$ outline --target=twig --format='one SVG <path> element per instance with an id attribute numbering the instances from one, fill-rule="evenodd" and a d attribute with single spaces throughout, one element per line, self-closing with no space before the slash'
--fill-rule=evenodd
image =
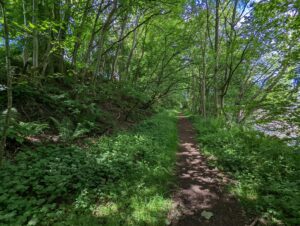
<path id="1" fill-rule="evenodd" d="M 254 220 L 249 226 L 255 226 L 257 223 L 259 219 L 257 216 Z"/>

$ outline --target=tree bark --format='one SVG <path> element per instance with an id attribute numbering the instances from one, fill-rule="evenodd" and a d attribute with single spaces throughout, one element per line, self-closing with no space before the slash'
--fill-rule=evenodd
<path id="1" fill-rule="evenodd" d="M 200 85 L 200 94 L 201 98 L 200 103 L 200 112 L 203 117 L 206 118 L 206 80 L 207 72 L 206 63 L 206 59 L 205 46 L 204 49 L 202 51 L 202 72 L 200 71 L 200 67 L 199 67 Z M 205 43 L 204 45 L 206 45 Z"/>
<path id="2" fill-rule="evenodd" d="M 0 0 L 1 10 L 2 8 L 2 13 L 4 21 L 3 25 L 4 29 L 4 40 L 5 44 L 6 62 L 7 83 L 7 110 L 5 116 L 3 128 L 1 141 L 0 148 L 0 166 L 2 163 L 4 158 L 4 154 L 6 145 L 7 132 L 10 125 L 11 112 L 12 108 L 12 85 L 11 64 L 11 60 L 10 62 L 11 56 L 10 50 L 9 35 L 9 30 L 7 18 L 6 13 L 5 5 L 3 1 L 4 0 Z"/>
<path id="3" fill-rule="evenodd" d="M 35 76 L 38 74 L 39 60 L 39 48 L 38 35 L 38 31 L 37 27 L 35 27 L 33 31 L 33 64 L 34 74 Z M 33 16 L 32 17 L 32 23 L 34 26 L 37 26 L 37 1 L 39 0 L 33 0 L 32 3 Z"/>
<path id="4" fill-rule="evenodd" d="M 214 74 L 213 76 L 215 85 L 214 86 L 214 95 L 215 107 L 215 111 L 216 115 L 219 115 L 219 92 L 218 81 L 218 77 L 219 59 L 219 10 L 220 0 L 216 0 L 216 4 L 215 11 L 216 9 L 215 16 L 215 31 L 214 56 L 214 61 L 215 59 L 214 66 Z"/>
<path id="5" fill-rule="evenodd" d="M 91 0 L 87 0 L 86 3 L 84 10 L 84 11 L 81 22 L 80 23 L 78 30 L 76 34 L 76 38 L 73 49 L 72 56 L 72 63 L 71 63 L 73 67 L 76 67 L 77 59 L 78 55 L 78 51 L 80 47 L 81 43 L 80 37 L 81 38 L 83 32 L 83 28 L 85 24 L 87 15 L 88 15 L 90 4 L 91 6 Z"/>
<path id="6" fill-rule="evenodd" d="M 234 43 L 236 40 L 235 28 L 234 28 L 236 21 L 236 16 L 237 8 L 239 0 L 234 0 L 233 13 L 232 11 L 230 26 L 230 30 L 228 40 L 228 45 L 227 43 L 225 62 L 226 62 L 225 67 L 224 81 L 220 90 L 220 109 L 223 110 L 224 106 L 225 98 L 227 91 L 235 70 L 233 70 L 234 58 L 234 51 L 235 53 L 234 47 Z M 241 61 L 244 57 L 244 54 L 242 54 L 241 59 Z"/>
<path id="7" fill-rule="evenodd" d="M 66 38 L 66 34 L 70 18 L 70 10 L 71 4 L 70 0 L 66 0 L 64 5 L 61 5 L 60 1 L 54 3 L 54 13 L 55 21 L 57 21 L 57 23 L 61 24 L 57 35 L 57 40 L 59 44 L 57 52 L 55 59 L 55 63 L 57 67 L 56 69 L 59 73 L 63 74 L 65 71 L 65 62 L 64 57 L 65 53 L 64 48 L 64 42 Z"/>
<path id="8" fill-rule="evenodd" d="M 114 79 L 116 70 L 117 68 L 118 59 L 120 50 L 123 43 L 122 41 L 120 42 L 119 42 L 116 50 L 114 59 L 113 60 L 112 64 L 111 79 Z M 120 39 L 122 39 L 122 37 L 123 37 L 126 24 L 127 20 L 127 17 L 125 17 L 122 22 L 121 27 L 120 35 Z M 119 80 L 121 80 L 121 76 L 119 72 Z"/>
<path id="9" fill-rule="evenodd" d="M 132 57 L 137 44 L 137 36 L 138 30 L 137 28 L 134 32 L 133 37 L 133 41 L 132 46 L 130 50 L 130 51 L 125 67 L 125 73 L 127 77 L 129 77 L 129 73 Z M 137 15 L 135 23 L 136 28 L 137 27 L 139 22 L 139 17 L 141 16 Z"/>
<path id="10" fill-rule="evenodd" d="M 101 29 L 98 44 L 96 64 L 94 74 L 96 76 L 102 73 L 103 66 L 100 65 L 104 62 L 102 62 L 102 56 L 104 44 L 107 32 L 112 21 L 114 15 L 117 10 L 117 1 L 115 0 L 113 3 L 112 9 L 111 10 Z"/>
<path id="11" fill-rule="evenodd" d="M 96 32 L 96 28 L 100 15 L 100 14 L 102 10 L 102 6 L 101 4 L 98 8 L 97 12 L 93 25 L 93 30 L 92 28 L 91 36 L 89 40 L 88 44 L 84 57 L 84 61 L 87 66 L 85 68 L 84 73 L 85 75 L 87 71 L 87 67 L 90 63 L 90 53 L 92 52 L 93 44 L 95 38 Z"/>
<path id="12" fill-rule="evenodd" d="M 23 66 L 25 69 L 27 62 L 28 64 L 28 58 L 29 58 L 28 54 L 27 45 L 28 40 L 26 39 L 28 39 L 28 35 L 26 31 L 25 30 L 24 39 L 23 56 Z M 27 27 L 27 22 L 26 9 L 26 5 L 25 0 L 22 0 L 23 14 L 23 22 L 25 27 Z"/>
<path id="13" fill-rule="evenodd" d="M 206 86 L 207 68 L 206 54 L 207 48 L 208 30 L 209 29 L 206 29 L 204 34 L 204 38 L 202 44 L 202 72 L 200 76 L 202 75 L 202 77 L 200 77 L 200 88 L 201 100 L 200 111 L 203 117 L 206 118 Z M 210 26 L 209 25 L 207 20 L 206 23 L 206 27 Z M 208 10 L 207 13 L 208 15 Z M 200 66 L 199 69 L 200 71 Z"/>

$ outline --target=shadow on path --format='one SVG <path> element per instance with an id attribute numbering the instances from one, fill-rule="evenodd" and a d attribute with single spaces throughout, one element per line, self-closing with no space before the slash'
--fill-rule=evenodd
<path id="1" fill-rule="evenodd" d="M 231 181 L 224 174 L 217 169 L 208 166 L 206 158 L 200 153 L 195 139 L 196 133 L 191 124 L 185 117 L 180 116 L 179 121 L 179 127 L 180 149 L 177 155 L 177 166 L 178 188 L 173 197 L 174 204 L 172 209 L 169 214 L 169 219 L 171 223 L 171 226 L 220 226 L 246 226 L 246 217 L 238 201 L 231 195 L 224 191 L 224 187 Z M 209 220 L 202 216 L 203 211 L 211 212 L 213 215 Z"/>

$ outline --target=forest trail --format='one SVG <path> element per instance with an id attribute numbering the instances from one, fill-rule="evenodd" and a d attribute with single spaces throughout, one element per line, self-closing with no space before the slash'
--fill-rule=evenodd
<path id="1" fill-rule="evenodd" d="M 180 115 L 179 122 L 179 136 L 180 148 L 177 154 L 177 167 L 178 187 L 173 196 L 173 207 L 169 214 L 169 219 L 171 226 L 246 226 L 246 217 L 238 201 L 231 195 L 225 192 L 224 187 L 231 181 L 224 174 L 217 169 L 213 168 L 208 165 L 206 157 L 199 152 L 196 140 L 196 132 L 190 122 L 184 117 Z"/>

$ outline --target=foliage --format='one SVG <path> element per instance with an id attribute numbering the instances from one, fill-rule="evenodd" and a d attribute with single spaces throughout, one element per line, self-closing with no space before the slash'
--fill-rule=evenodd
<path id="1" fill-rule="evenodd" d="M 12 163 L 7 162 L 0 170 L 2 181 L 0 188 L 0 219 L 1 225 L 81 225 L 159 225 L 163 224 L 170 202 L 167 194 L 168 185 L 171 181 L 176 148 L 176 120 L 173 113 L 164 112 L 137 125 L 132 131 L 120 133 L 114 136 L 97 138 L 85 144 L 85 150 L 75 147 L 67 147 L 50 145 L 38 147 L 34 150 L 23 150 Z"/>
<path id="2" fill-rule="evenodd" d="M 15 110 L 13 107 L 10 122 L 11 120 L 10 126 L 8 129 L 7 134 L 7 138 L 11 140 L 14 140 L 19 143 L 22 144 L 25 140 L 27 138 L 30 136 L 38 135 L 46 129 L 48 128 L 48 124 L 44 123 L 36 122 L 24 122 L 19 120 L 18 118 L 19 114 L 16 109 Z M 1 132 L 4 124 L 4 120 L 7 113 L 4 111 L 0 117 L 0 130 Z"/>
<path id="3" fill-rule="evenodd" d="M 299 179 L 300 167 L 300 158 L 299 151 L 295 148 L 287 146 L 284 142 L 276 138 L 270 137 L 246 127 L 242 127 L 235 124 L 229 124 L 220 119 L 209 119 L 205 120 L 198 117 L 193 117 L 194 124 L 199 133 L 198 139 L 200 143 L 202 151 L 209 156 L 213 156 L 215 160 L 211 163 L 232 174 L 237 181 L 236 184 L 231 185 L 231 189 L 240 199 L 245 206 L 255 214 L 265 217 L 275 225 L 281 223 L 285 225 L 298 225 L 300 221 L 300 183 Z"/>
<path id="4" fill-rule="evenodd" d="M 148 96 L 146 95 L 137 87 L 128 82 L 116 82 L 102 80 L 99 84 L 95 85 L 92 90 L 90 86 L 83 84 L 78 84 L 78 77 L 65 77 L 60 75 L 48 78 L 43 82 L 48 85 L 41 87 L 29 78 L 23 77 L 19 78 L 15 83 L 13 96 L 14 100 L 14 108 L 11 117 L 11 124 L 8 136 L 10 138 L 16 137 L 19 143 L 24 141 L 25 136 L 38 136 L 47 128 L 46 134 L 54 135 L 58 135 L 61 142 L 66 142 L 85 137 L 92 134 L 97 135 L 102 134 L 108 130 L 112 130 L 120 124 L 127 120 L 136 121 L 143 118 L 152 109 L 143 109 L 143 107 L 148 100 Z M 0 98 L 0 105 L 5 105 L 5 97 L 2 101 Z M 95 93 L 94 89 L 100 90 Z M 2 121 L 2 119 L 0 122 L 0 130 Z M 88 78 L 85 83 L 89 82 Z"/>
<path id="5" fill-rule="evenodd" d="M 11 139 L 15 140 L 19 143 L 23 143 L 27 137 L 37 135 L 39 134 L 43 131 L 48 128 L 48 124 L 44 123 L 34 122 L 25 122 L 19 121 L 18 123 L 11 125 L 11 126 L 8 130 L 8 132 L 7 137 Z"/>
<path id="6" fill-rule="evenodd" d="M 13 223 L 17 225 L 25 224 L 30 220 L 36 218 L 40 220 L 42 216 L 50 216 L 54 214 L 50 212 L 57 209 L 58 204 L 68 202 L 75 193 L 76 195 L 81 187 L 88 188 L 94 188 L 103 182 L 104 170 L 91 156 L 87 156 L 84 152 L 76 148 L 66 148 L 50 146 L 38 147 L 35 151 L 29 150 L 20 153 L 16 158 L 14 163 L 9 163 L 1 169 L 1 177 L 3 182 L 1 185 L 1 224 Z"/>

